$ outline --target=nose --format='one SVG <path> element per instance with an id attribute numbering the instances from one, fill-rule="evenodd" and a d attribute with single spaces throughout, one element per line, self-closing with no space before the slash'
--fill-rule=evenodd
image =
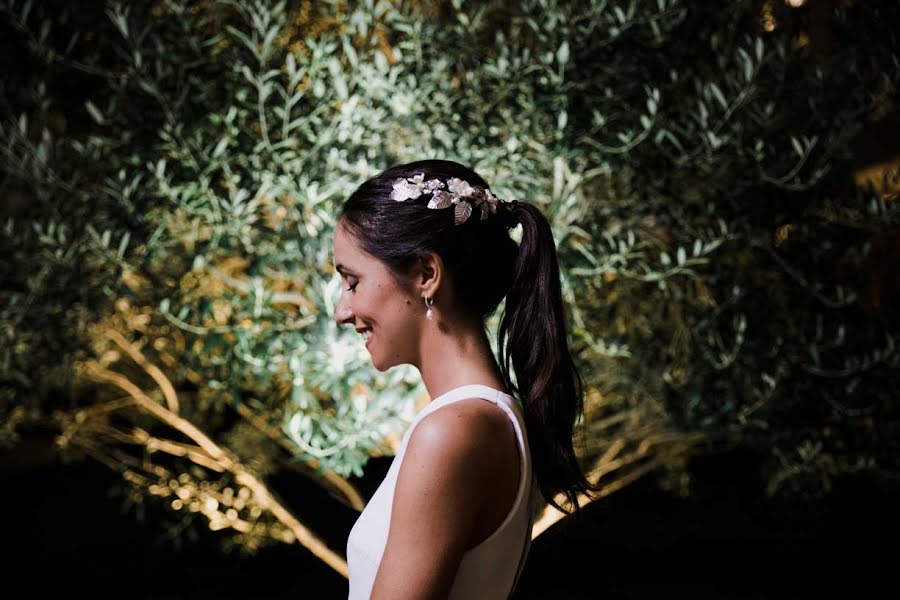
<path id="1" fill-rule="evenodd" d="M 335 308 L 335 321 L 338 325 L 355 323 L 352 311 L 345 301 L 343 293 L 342 293 Z"/>

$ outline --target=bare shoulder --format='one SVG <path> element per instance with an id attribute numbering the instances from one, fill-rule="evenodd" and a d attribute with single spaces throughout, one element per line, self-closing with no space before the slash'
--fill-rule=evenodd
<path id="1" fill-rule="evenodd" d="M 507 440 L 503 436 L 512 432 L 512 425 L 508 417 L 502 409 L 491 402 L 480 398 L 462 399 L 442 407 L 425 416 L 417 425 L 411 436 L 418 439 L 420 446 L 434 446 L 437 451 L 442 447 L 451 452 L 463 452 L 467 451 L 482 452 L 506 444 Z"/>

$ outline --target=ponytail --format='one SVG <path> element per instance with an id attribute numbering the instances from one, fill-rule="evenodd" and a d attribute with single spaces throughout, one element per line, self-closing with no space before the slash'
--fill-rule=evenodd
<path id="1" fill-rule="evenodd" d="M 522 234 L 511 287 L 506 295 L 506 305 L 497 331 L 501 373 L 509 386 L 521 399 L 534 469 L 542 495 L 550 505 L 567 514 L 572 513 L 553 500 L 558 493 L 563 493 L 576 514 L 581 515 L 577 498 L 579 492 L 589 493 L 596 490 L 583 474 L 573 448 L 573 429 L 578 416 L 583 413 L 583 382 L 568 349 L 557 255 L 550 225 L 538 208 L 528 203 L 516 202 L 509 207 L 512 215 L 522 225 Z M 510 376 L 510 361 L 515 371 L 517 384 L 513 386 Z"/>

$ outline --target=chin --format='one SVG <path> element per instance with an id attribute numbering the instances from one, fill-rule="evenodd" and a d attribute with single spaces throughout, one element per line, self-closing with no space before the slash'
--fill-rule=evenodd
<path id="1" fill-rule="evenodd" d="M 380 372 L 385 372 L 391 368 L 400 364 L 404 364 L 405 363 L 394 361 L 396 362 L 388 363 L 386 364 L 380 361 L 376 362 L 373 357 L 372 364 L 375 369 Z"/>
<path id="2" fill-rule="evenodd" d="M 373 365 L 377 371 L 381 372 L 385 372 L 396 365 L 397 364 L 389 364 L 377 363 L 373 361 Z"/>
<path id="3" fill-rule="evenodd" d="M 386 371 L 388 367 L 383 366 L 380 361 L 376 360 L 375 357 L 370 355 L 371 361 L 373 366 L 377 371 L 382 372 Z"/>

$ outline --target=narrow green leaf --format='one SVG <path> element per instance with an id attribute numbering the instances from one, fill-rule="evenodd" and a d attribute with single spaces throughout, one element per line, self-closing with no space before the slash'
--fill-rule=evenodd
<path id="1" fill-rule="evenodd" d="M 728 104 L 721 90 L 717 84 L 711 83 L 709 87 L 713 95 L 716 99 L 722 106 L 724 109 L 728 109 Z"/>
<path id="2" fill-rule="evenodd" d="M 568 62 L 569 56 L 570 51 L 568 41 L 563 41 L 556 54 L 557 61 L 560 65 L 564 65 Z"/>
<path id="3" fill-rule="evenodd" d="M 122 237 L 119 244 L 117 253 L 120 260 L 124 255 L 125 251 L 127 248 L 130 238 L 130 231 L 126 231 Z"/>
<path id="4" fill-rule="evenodd" d="M 85 106 L 91 117 L 99 124 L 104 124 L 105 120 L 102 114 L 92 101 L 88 100 L 85 102 Z"/>

